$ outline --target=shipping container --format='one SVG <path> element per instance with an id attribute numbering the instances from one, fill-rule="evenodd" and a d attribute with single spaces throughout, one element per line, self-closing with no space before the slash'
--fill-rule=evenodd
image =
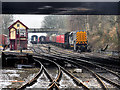
<path id="1" fill-rule="evenodd" d="M 50 36 L 50 42 L 51 40 L 54 44 L 56 41 L 56 35 L 54 34 Z"/>
<path id="2" fill-rule="evenodd" d="M 57 35 L 56 38 L 56 43 L 59 43 L 64 44 L 65 42 L 65 35 Z"/>
<path id="3" fill-rule="evenodd" d="M 49 43 L 50 43 L 50 39 L 49 36 L 46 36 L 46 42 Z"/>
<path id="4" fill-rule="evenodd" d="M 56 43 L 59 43 L 60 35 L 57 35 L 56 38 Z"/>
<path id="5" fill-rule="evenodd" d="M 60 38 L 59 43 L 63 43 L 64 45 L 65 41 L 65 35 L 60 35 Z"/>

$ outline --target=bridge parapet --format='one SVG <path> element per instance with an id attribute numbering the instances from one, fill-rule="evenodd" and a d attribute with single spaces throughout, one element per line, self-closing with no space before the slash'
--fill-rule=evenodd
<path id="1" fill-rule="evenodd" d="M 58 30 L 51 28 L 29 28 L 28 31 L 28 33 L 37 33 L 41 32 L 48 33 L 48 32 L 51 33 L 58 33 Z"/>

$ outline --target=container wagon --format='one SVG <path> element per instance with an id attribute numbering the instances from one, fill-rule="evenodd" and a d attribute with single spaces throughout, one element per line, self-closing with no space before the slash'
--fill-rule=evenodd
<path id="1" fill-rule="evenodd" d="M 45 44 L 46 42 L 46 37 L 45 36 L 41 36 L 40 35 L 39 40 L 38 42 L 42 44 Z"/>
<path id="2" fill-rule="evenodd" d="M 8 42 L 7 35 L 3 34 L 0 34 L 0 50 L 2 50 L 6 48 L 7 46 L 8 48 Z"/>
<path id="3" fill-rule="evenodd" d="M 87 49 L 88 42 L 87 39 L 87 34 L 86 30 L 77 30 L 79 31 L 68 32 L 64 34 L 60 35 L 51 35 L 50 37 L 50 41 L 56 45 L 62 47 L 76 50 L 76 51 L 80 50 L 78 51 L 86 51 Z"/>

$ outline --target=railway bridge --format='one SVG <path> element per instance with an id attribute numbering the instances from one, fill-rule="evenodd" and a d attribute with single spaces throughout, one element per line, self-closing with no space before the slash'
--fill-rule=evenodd
<path id="1" fill-rule="evenodd" d="M 28 31 L 28 33 L 58 33 L 58 30 L 54 28 L 29 28 Z"/>

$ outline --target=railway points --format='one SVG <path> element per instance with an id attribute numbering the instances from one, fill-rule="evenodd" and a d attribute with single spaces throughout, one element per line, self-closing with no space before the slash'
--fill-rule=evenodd
<path id="1" fill-rule="evenodd" d="M 44 60 L 52 59 L 52 62 L 55 61 L 58 63 L 60 63 L 60 61 L 58 61 L 63 59 L 66 60 L 67 58 L 65 57 L 64 59 L 64 56 L 60 56 L 59 53 L 61 52 L 59 52 L 55 54 L 54 50 L 52 51 L 50 55 L 46 55 L 49 54 L 46 48 L 45 50 L 45 47 L 47 46 L 41 45 L 42 46 L 43 46 L 41 49 L 39 44 L 37 49 L 36 45 L 35 48 L 31 48 L 33 49 L 36 54 L 37 52 L 37 57 L 38 57 L 42 59 L 43 59 L 43 55 L 44 56 L 47 58 Z M 112 88 L 119 88 L 119 84 L 115 83 L 103 77 L 98 74 L 95 74 L 95 75 L 98 79 L 96 80 L 100 81 L 99 80 L 103 83 L 102 86 L 103 87 L 105 88 L 103 89 Z M 91 70 L 86 67 L 85 66 L 81 66 L 85 69 L 87 69 L 87 70 L 92 72 L 93 74 L 93 71 L 91 71 L 92 69 Z M 83 80 L 84 83 L 89 82 L 91 82 L 89 80 L 87 81 L 88 80 Z M 76 63 L 74 62 L 71 60 L 72 61 L 68 60 L 68 62 L 69 62 Z M 101 73 L 106 73 L 103 71 L 101 71 Z M 62 67 L 64 65 L 62 61 Z M 79 60 L 79 64 L 80 63 L 79 65 L 78 66 L 81 64 Z M 110 87 L 108 84 L 108 83 L 111 85 Z M 112 79 L 112 76 L 108 77 L 110 78 L 111 77 Z M 73 64 L 72 69 L 74 66 Z M 90 64 L 90 67 L 89 68 L 92 66 Z M 109 71 L 111 70 L 106 69 Z M 100 79 L 101 77 L 102 79 L 103 80 Z M 39 50 L 42 49 L 44 50 Z M 35 57 L 36 59 L 36 56 L 34 56 Z M 117 73 L 116 74 L 118 77 Z M 104 82 L 107 81 L 106 83 Z M 94 83 L 93 86 L 95 85 Z M 56 48 L 58 48 L 57 46 Z M 69 58 L 71 57 L 67 57 Z M 82 65 L 84 65 L 83 63 Z M 94 68 L 93 70 L 95 70 Z M 70 71 L 69 69 L 68 71 Z M 113 72 L 112 70 L 111 72 Z M 73 72 L 72 74 L 74 74 Z M 119 78 L 117 79 L 119 80 Z M 119 81 L 117 82 L 119 83 Z M 70 53 L 69 54 L 70 56 Z M 99 67 L 100 69 L 100 66 Z"/>
<path id="2" fill-rule="evenodd" d="M 9 36 L 10 44 L 6 44 L 8 43 L 2 41 L 1 44 L 1 59 L 0 63 L 2 63 L 3 69 L 2 73 L 3 73 L 0 77 L 0 83 L 4 84 L 6 81 L 6 85 L 0 87 L 4 88 L 19 89 L 17 90 L 26 89 L 30 89 L 34 88 L 41 89 L 53 90 L 68 89 L 78 89 L 89 90 L 100 89 L 104 90 L 113 89 L 119 90 L 120 88 L 120 73 L 119 58 L 114 58 L 118 55 L 116 51 L 115 53 L 111 55 L 110 54 L 100 51 L 100 53 L 96 52 L 91 52 L 91 48 L 90 50 L 88 43 L 89 43 L 87 36 L 87 31 L 85 30 L 79 30 L 61 33 L 56 32 L 52 32 L 46 35 L 47 36 L 42 35 L 40 36 L 36 35 L 32 35 L 30 40 L 29 38 L 28 40 L 28 33 L 30 29 L 21 22 L 19 20 L 9 27 Z M 4 37 L 3 40 L 7 41 L 6 36 L 7 35 L 1 35 Z M 3 75 L 7 75 L 5 79 L 1 79 L 1 77 L 5 77 Z M 37 29 L 39 30 L 43 30 L 45 33 L 45 28 L 43 29 Z M 33 30 L 32 32 L 37 32 L 37 30 Z M 117 55 L 113 58 L 112 55 Z"/>
<path id="3" fill-rule="evenodd" d="M 29 50 L 23 50 L 23 52 L 21 54 L 20 51 L 21 50 L 7 51 L 2 52 L 11 57 L 12 54 L 15 57 L 13 58 L 19 57 L 19 55 L 23 56 L 28 57 L 27 55 L 33 56 L 28 58 L 30 59 L 31 58 L 33 64 L 34 62 L 35 67 L 39 69 L 35 75 L 25 83 L 21 85 L 22 84 L 20 84 L 18 89 L 33 88 L 39 88 L 54 89 L 52 88 L 58 89 L 65 88 L 67 89 L 68 87 L 72 89 L 73 88 L 79 89 L 81 88 L 86 89 L 101 88 L 105 89 L 110 88 L 119 89 L 119 74 L 118 67 L 109 68 L 109 65 L 103 66 L 102 67 L 101 62 L 94 62 L 95 58 L 92 58 L 91 58 L 89 54 L 86 54 L 85 53 L 84 51 L 81 55 L 81 53 L 75 52 L 71 50 L 64 49 L 50 44 L 35 44 L 31 47 L 30 45 Z M 20 80 L 16 81 L 12 81 L 12 83 L 18 83 Z M 48 46 L 52 47 L 51 48 L 51 50 L 49 53 Z M 81 72 L 76 72 L 77 69 L 81 70 Z M 20 63 L 24 62 L 22 60 L 24 59 L 20 58 L 23 59 L 18 63 Z M 45 83 L 45 85 L 42 84 Z M 87 57 L 85 56 L 86 55 L 87 55 Z M 15 62 L 16 63 L 17 65 L 17 62 Z M 25 67 L 28 68 L 30 67 Z M 9 57 L 8 59 L 10 59 Z M 93 61 L 91 60 L 93 59 Z M 14 67 L 13 65 L 12 67 Z M 87 60 L 88 59 L 90 60 Z M 107 77 L 108 76 L 110 77 Z M 115 78 L 117 79 L 114 79 Z"/>

